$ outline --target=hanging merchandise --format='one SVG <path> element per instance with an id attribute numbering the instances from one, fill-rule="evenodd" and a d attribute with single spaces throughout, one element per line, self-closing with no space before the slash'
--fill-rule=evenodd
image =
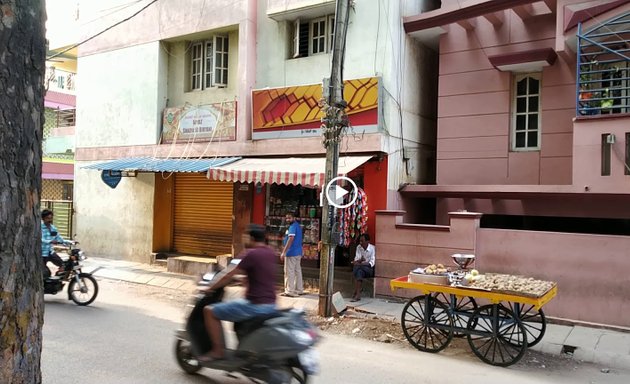
<path id="1" fill-rule="evenodd" d="M 341 231 L 341 235 L 339 239 L 339 245 L 346 247 L 349 247 L 352 243 L 356 241 L 361 234 L 367 233 L 368 223 L 368 206 L 367 195 L 361 188 L 357 188 L 357 198 L 351 206 L 340 210 L 339 221 Z"/>

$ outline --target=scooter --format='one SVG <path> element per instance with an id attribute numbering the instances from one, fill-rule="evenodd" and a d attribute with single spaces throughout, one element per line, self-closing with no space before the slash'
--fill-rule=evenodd
<path id="1" fill-rule="evenodd" d="M 313 325 L 306 319 L 304 311 L 295 309 L 280 310 L 272 314 L 254 318 L 233 324 L 239 345 L 233 350 L 226 350 L 226 359 L 200 362 L 197 357 L 208 352 L 213 345 L 204 325 L 203 308 L 208 305 L 222 301 L 225 289 L 221 288 L 205 294 L 198 293 L 195 298 L 193 307 L 188 316 L 185 329 L 181 329 L 176 332 L 175 356 L 179 366 L 187 373 L 194 374 L 204 367 L 227 372 L 232 378 L 236 372 L 252 380 L 260 380 L 272 384 L 298 383 L 305 384 L 311 376 L 319 372 L 319 355 L 313 347 L 319 339 L 318 333 Z M 222 272 L 205 274 L 199 284 L 199 291 L 219 280 L 224 273 Z M 232 267 L 238 264 L 238 260 L 233 260 Z"/>
<path id="2" fill-rule="evenodd" d="M 62 290 L 66 282 L 68 283 L 68 299 L 81 306 L 86 306 L 92 303 L 96 299 L 98 292 L 98 285 L 96 279 L 89 273 L 82 272 L 82 265 L 79 263 L 87 258 L 83 251 L 76 247 L 79 243 L 75 241 L 70 241 L 67 247 L 62 247 L 69 255 L 68 259 L 64 260 L 62 267 L 53 275 L 48 267 L 44 265 L 43 272 L 44 294 L 56 294 Z"/>

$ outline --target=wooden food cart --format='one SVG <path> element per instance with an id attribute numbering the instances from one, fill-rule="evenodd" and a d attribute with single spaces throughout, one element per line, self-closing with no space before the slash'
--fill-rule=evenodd
<path id="1" fill-rule="evenodd" d="M 557 294 L 556 283 L 546 292 L 539 296 L 535 296 L 512 292 L 484 290 L 475 288 L 427 283 L 409 282 L 408 277 L 404 276 L 390 281 L 391 289 L 405 288 L 420 291 L 422 295 L 410 299 L 404 307 L 401 316 L 401 325 L 406 338 L 413 346 L 422 351 L 436 353 L 446 348 L 454 337 L 466 337 L 469 345 L 475 355 L 488 364 L 499 366 L 509 366 L 519 361 L 527 348 L 540 342 L 546 330 L 546 318 L 541 308 Z M 489 303 L 481 306 L 476 301 L 481 299 Z"/>

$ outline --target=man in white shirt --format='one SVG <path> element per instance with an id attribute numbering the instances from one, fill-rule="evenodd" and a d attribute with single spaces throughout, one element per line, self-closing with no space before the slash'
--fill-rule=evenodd
<path id="1" fill-rule="evenodd" d="M 355 302 L 360 300 L 360 297 L 363 279 L 374 277 L 375 253 L 375 247 L 369 243 L 370 239 L 369 234 L 362 234 L 359 238 L 359 244 L 356 250 L 356 255 L 353 262 L 353 273 L 355 280 L 355 289 L 353 297 L 351 301 Z"/>

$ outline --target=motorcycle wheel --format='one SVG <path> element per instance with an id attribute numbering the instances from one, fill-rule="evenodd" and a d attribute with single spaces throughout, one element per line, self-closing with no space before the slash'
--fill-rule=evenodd
<path id="1" fill-rule="evenodd" d="M 178 364 L 186 373 L 190 374 L 194 374 L 199 371 L 202 367 L 192 354 L 190 342 L 180 339 L 178 339 L 175 346 L 175 351 L 176 359 Z"/>
<path id="2" fill-rule="evenodd" d="M 288 369 L 291 375 L 291 379 L 290 384 L 307 384 L 309 381 L 309 377 L 307 373 L 300 367 L 294 366 L 290 366 L 292 367 L 288 367 Z"/>
<path id="3" fill-rule="evenodd" d="M 81 274 L 79 278 L 83 286 L 77 288 L 77 281 L 74 279 L 71 280 L 68 286 L 68 290 L 70 299 L 76 304 L 80 306 L 86 306 L 92 303 L 96 299 L 98 292 L 98 286 L 97 282 L 94 277 L 88 274 Z"/>

